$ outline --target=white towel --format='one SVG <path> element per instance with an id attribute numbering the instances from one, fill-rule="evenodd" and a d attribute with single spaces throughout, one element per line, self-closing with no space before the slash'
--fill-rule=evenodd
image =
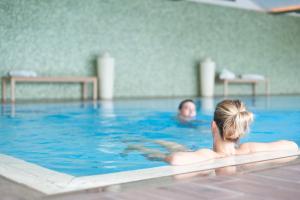
<path id="1" fill-rule="evenodd" d="M 13 70 L 8 72 L 8 76 L 12 76 L 27 77 L 36 77 L 37 75 L 38 74 L 34 71 L 28 70 Z"/>
<path id="2" fill-rule="evenodd" d="M 222 69 L 222 70 L 219 76 L 220 79 L 235 79 L 236 75 L 232 72 L 227 69 Z"/>
<path id="3" fill-rule="evenodd" d="M 242 80 L 243 79 L 258 80 L 265 80 L 265 77 L 263 75 L 255 74 L 245 74 L 241 75 Z"/>

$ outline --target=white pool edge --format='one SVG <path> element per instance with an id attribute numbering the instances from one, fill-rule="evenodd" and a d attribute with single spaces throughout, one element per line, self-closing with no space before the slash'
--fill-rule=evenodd
<path id="1" fill-rule="evenodd" d="M 300 151 L 279 151 L 277 152 L 263 152 L 249 155 L 235 156 L 201 162 L 196 164 L 181 166 L 167 166 L 136 170 L 99 175 L 76 177 L 66 174 L 57 172 L 26 161 L 9 156 L 4 154 L 0 154 L 0 175 L 15 182 L 25 185 L 42 193 L 49 195 L 82 190 L 100 187 L 131 182 L 174 175 L 223 167 L 250 163 L 274 159 L 300 155 Z"/>

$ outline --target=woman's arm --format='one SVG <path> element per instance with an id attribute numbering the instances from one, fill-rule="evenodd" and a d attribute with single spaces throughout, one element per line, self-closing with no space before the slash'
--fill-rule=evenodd
<path id="1" fill-rule="evenodd" d="M 221 157 L 220 155 L 209 149 L 203 149 L 193 152 L 177 152 L 170 155 L 165 158 L 165 161 L 172 165 L 182 165 L 191 164 L 203 161 Z"/>
<path id="2" fill-rule="evenodd" d="M 283 150 L 298 151 L 298 145 L 294 142 L 285 140 L 281 140 L 281 141 L 272 142 L 268 143 L 258 143 L 252 142 L 241 144 L 239 148 L 237 150 L 237 154 L 246 154 L 258 152 L 271 151 L 278 151 Z"/>
<path id="3" fill-rule="evenodd" d="M 151 142 L 158 144 L 167 149 L 170 153 L 181 152 L 186 152 L 191 150 L 189 149 L 183 145 L 175 142 L 164 140 L 154 140 Z"/>

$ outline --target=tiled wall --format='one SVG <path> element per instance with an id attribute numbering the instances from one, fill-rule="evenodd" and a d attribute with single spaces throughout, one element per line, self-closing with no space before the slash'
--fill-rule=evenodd
<path id="1" fill-rule="evenodd" d="M 115 97 L 154 97 L 195 96 L 199 95 L 198 63 L 207 56 L 211 57 L 217 64 L 218 69 L 225 67 L 237 73 L 259 73 L 271 78 L 271 94 L 289 94 L 300 93 L 300 17 L 277 15 L 270 15 L 257 12 L 182 1 L 156 0 L 19 0 L 0 0 L 0 75 L 4 76 L 11 69 L 28 69 L 37 71 L 39 75 L 56 76 L 81 76 L 96 75 L 96 59 L 102 52 L 107 51 L 116 59 Z M 17 98 L 78 98 L 80 94 L 80 87 L 76 85 L 38 84 L 23 84 L 17 87 Z M 233 86 L 229 88 L 231 94 L 250 94 L 251 90 L 250 86 Z M 216 94 L 222 94 L 222 85 L 217 84 L 216 89 Z M 259 93 L 264 93 L 262 84 L 258 89 Z"/>

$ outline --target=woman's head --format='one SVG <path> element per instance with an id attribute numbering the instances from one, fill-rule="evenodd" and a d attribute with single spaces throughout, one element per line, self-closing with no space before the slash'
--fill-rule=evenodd
<path id="1" fill-rule="evenodd" d="M 196 106 L 193 100 L 189 99 L 185 99 L 187 100 L 184 100 L 180 103 L 178 108 L 179 114 L 181 117 L 188 118 L 192 118 L 196 116 Z"/>
<path id="2" fill-rule="evenodd" d="M 235 142 L 249 130 L 249 126 L 253 120 L 253 115 L 251 112 L 247 111 L 245 105 L 239 100 L 223 100 L 223 101 L 217 104 L 214 114 L 214 120 L 218 128 L 221 138 L 226 141 L 231 141 Z"/>

